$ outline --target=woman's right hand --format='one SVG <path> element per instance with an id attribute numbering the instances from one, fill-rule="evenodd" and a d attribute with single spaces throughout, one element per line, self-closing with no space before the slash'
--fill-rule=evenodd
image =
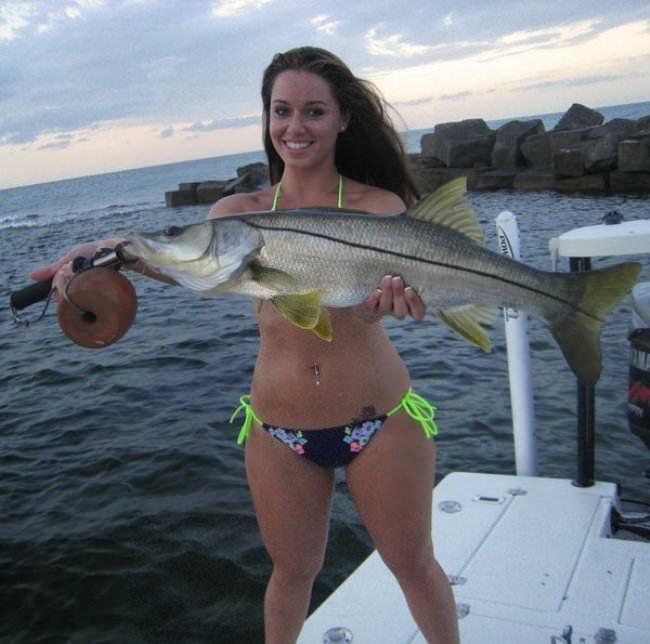
<path id="1" fill-rule="evenodd" d="M 101 248 L 114 248 L 120 240 L 116 239 L 108 239 L 106 240 L 98 240 L 79 244 L 73 247 L 64 255 L 52 263 L 41 266 L 32 271 L 30 274 L 31 279 L 38 281 L 53 279 L 52 287 L 55 292 L 52 299 L 59 301 L 58 294 L 63 293 L 66 285 L 73 275 L 72 265 L 75 258 L 80 257 L 92 258 Z"/>

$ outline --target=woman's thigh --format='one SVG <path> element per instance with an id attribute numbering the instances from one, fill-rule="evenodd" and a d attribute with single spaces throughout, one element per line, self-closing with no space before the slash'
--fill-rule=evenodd
<path id="1" fill-rule="evenodd" d="M 334 473 L 309 462 L 255 424 L 246 444 L 246 468 L 248 480 L 263 541 L 275 565 L 291 568 L 296 567 L 308 574 L 315 574 L 322 564 L 326 547 L 334 482 Z"/>
<path id="2" fill-rule="evenodd" d="M 434 441 L 425 437 L 419 425 L 401 411 L 398 415 L 391 417 L 354 461 L 348 466 L 347 473 L 348 486 L 362 520 L 369 532 L 376 547 L 388 565 L 396 568 L 418 562 L 421 557 L 429 558 L 431 551 L 432 492 L 434 483 L 436 453 Z"/>

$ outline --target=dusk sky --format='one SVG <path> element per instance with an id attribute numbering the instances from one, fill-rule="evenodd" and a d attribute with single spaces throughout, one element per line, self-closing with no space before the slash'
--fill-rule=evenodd
<path id="1" fill-rule="evenodd" d="M 263 69 L 275 52 L 306 44 L 327 48 L 342 57 L 357 75 L 373 81 L 402 118 L 394 118 L 399 130 L 432 128 L 436 123 L 478 117 L 493 119 L 565 111 L 574 101 L 596 107 L 650 100 L 650 3 L 640 0 L 454 0 L 376 0 L 372 2 L 273 0 L 0 0 L 0 188 L 152 165 L 261 149 L 259 86 Z"/>

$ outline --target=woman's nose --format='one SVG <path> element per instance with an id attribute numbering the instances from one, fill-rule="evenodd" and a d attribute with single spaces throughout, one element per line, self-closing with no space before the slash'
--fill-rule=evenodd
<path id="1" fill-rule="evenodd" d="M 304 131 L 305 127 L 304 126 L 304 122 L 302 116 L 298 114 L 291 116 L 288 128 L 290 132 L 299 132 Z"/>

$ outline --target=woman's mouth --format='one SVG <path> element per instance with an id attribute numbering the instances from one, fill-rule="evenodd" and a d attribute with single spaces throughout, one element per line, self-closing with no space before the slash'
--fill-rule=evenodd
<path id="1" fill-rule="evenodd" d="M 292 150 L 301 150 L 305 149 L 313 143 L 310 141 L 284 141 L 285 146 Z"/>

